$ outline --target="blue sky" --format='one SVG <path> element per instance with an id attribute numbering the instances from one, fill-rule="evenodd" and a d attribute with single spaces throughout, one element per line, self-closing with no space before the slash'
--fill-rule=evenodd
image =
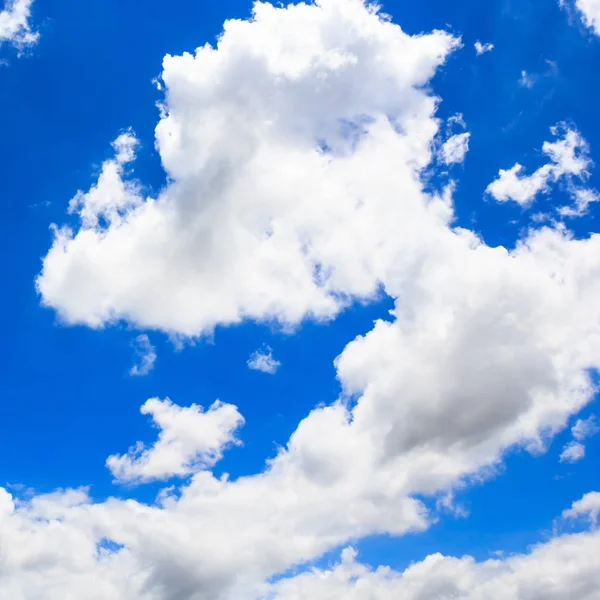
<path id="1" fill-rule="evenodd" d="M 1 268 L 3 273 L 0 450 L 1 454 L 0 541 L 7 567 L 0 566 L 0 599 L 77 598 L 125 598 L 139 600 L 392 598 L 597 598 L 600 535 L 595 527 L 600 507 L 600 436 L 596 434 L 596 384 L 600 358 L 600 266 L 598 248 L 600 125 L 596 103 L 600 49 L 600 8 L 592 2 L 539 0 L 384 2 L 379 15 L 359 0 L 324 0 L 304 6 L 262 5 L 251 20 L 253 2 L 237 0 L 148 0 L 143 8 L 123 1 L 19 0 L 0 12 L 0 73 Z M 467 144 L 453 162 L 444 158 L 444 144 L 459 134 Z M 139 408 L 153 397 L 165 420 L 155 425 Z M 452 576 L 430 561 L 436 552 L 446 556 Z M 358 559 L 339 558 L 348 545 L 358 550 Z M 494 45 L 479 55 L 475 42 Z"/>

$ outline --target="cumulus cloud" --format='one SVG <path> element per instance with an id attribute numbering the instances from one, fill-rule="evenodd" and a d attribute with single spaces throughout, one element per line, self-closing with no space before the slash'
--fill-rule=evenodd
<path id="1" fill-rule="evenodd" d="M 254 352 L 253 352 L 247 362 L 248 367 L 252 370 L 256 370 L 271 374 L 275 374 L 281 365 L 281 363 L 274 358 L 270 347 L 266 346 Z"/>
<path id="2" fill-rule="evenodd" d="M 564 447 L 559 458 L 560 462 L 574 463 L 577 462 L 585 457 L 585 446 L 578 442 L 572 441 L 567 444 Z"/>
<path id="3" fill-rule="evenodd" d="M 58 310 L 64 321 L 97 327 L 122 318 L 142 327 L 193 336 L 248 318 L 292 326 L 307 317 L 330 319 L 353 298 L 369 299 L 380 291 L 382 270 L 395 259 L 391 236 L 403 238 L 399 227 L 415 220 L 442 221 L 440 201 L 423 202 L 418 172 L 430 162 L 431 141 L 439 126 L 433 116 L 437 102 L 423 87 L 459 40 L 441 31 L 413 38 L 358 0 L 324 0 L 316 5 L 297 4 L 281 10 L 263 2 L 255 4 L 253 21 L 228 21 L 217 47 L 203 46 L 193 54 L 164 58 L 162 78 L 167 92 L 162 118 L 156 129 L 157 145 L 169 182 L 157 198 L 144 198 L 138 186 L 127 178 L 119 156 L 105 163 L 97 184 L 71 201 L 71 210 L 81 216 L 80 228 L 57 227 L 53 246 L 47 255 L 37 285 L 45 304 Z M 397 157 L 395 165 L 381 158 L 391 152 Z"/>
<path id="4" fill-rule="evenodd" d="M 509 170 L 500 169 L 498 178 L 489 185 L 486 191 L 499 202 L 513 201 L 523 206 L 529 206 L 539 193 L 549 193 L 551 184 L 566 180 L 569 191 L 575 202 L 575 209 L 566 206 L 560 209 L 565 215 L 569 214 L 573 216 L 583 214 L 589 203 L 597 199 L 597 193 L 582 186 L 588 176 L 592 163 L 589 153 L 589 147 L 586 141 L 577 130 L 564 124 L 559 124 L 551 128 L 551 134 L 557 138 L 554 142 L 545 141 L 541 151 L 549 158 L 547 162 L 530 175 L 523 174 L 524 166 L 517 163 Z"/>
<path id="5" fill-rule="evenodd" d="M 448 165 L 454 164 L 463 163 L 467 152 L 468 152 L 469 146 L 470 133 L 467 132 L 459 134 L 455 134 L 447 139 L 442 146 L 441 151 L 441 156 L 444 163 Z"/>
<path id="6" fill-rule="evenodd" d="M 439 126 L 428 82 L 458 42 L 443 31 L 412 37 L 360 0 L 323 0 L 279 8 L 257 2 L 251 21 L 228 21 L 216 47 L 165 59 L 162 76 L 167 98 L 155 135 L 169 181 L 157 198 L 146 198 L 128 173 L 136 143 L 115 143 L 115 156 L 104 164 L 98 183 L 70 204 L 82 221 L 76 230 L 59 227 L 37 282 L 44 304 L 55 308 L 66 322 L 98 327 L 117 320 L 190 337 L 247 318 L 293 326 L 305 318 L 331 318 L 354 298 L 372 299 L 383 291 L 395 300 L 391 321 L 377 321 L 370 332 L 349 342 L 335 362 L 343 393 L 335 403 L 313 409 L 261 472 L 233 480 L 210 472 L 242 420 L 235 406 L 219 404 L 205 412 L 154 399 L 143 406 L 160 428 L 158 440 L 107 460 L 118 481 L 139 482 L 191 474 L 189 482 L 161 494 L 156 504 L 117 500 L 45 501 L 46 519 L 38 522 L 35 503 L 12 507 L 8 498 L 3 500 L 19 553 L 3 576 L 12 597 L 63 599 L 67 590 L 85 600 L 104 596 L 89 581 L 100 580 L 108 597 L 154 600 L 254 599 L 268 592 L 267 579 L 370 533 L 397 535 L 426 528 L 433 518 L 420 498 L 446 497 L 484 469 L 493 469 L 512 448 L 539 453 L 595 395 L 589 370 L 600 367 L 600 235 L 573 237 L 566 227 L 542 227 L 526 232 L 514 248 L 491 247 L 471 231 L 455 226 L 451 191 L 425 192 L 422 175 L 433 163 Z M 567 130 L 563 138 L 544 145 L 549 181 L 563 169 L 566 179 L 589 165 L 575 150 L 576 130 Z M 561 583 L 532 589 L 507 576 L 510 599 L 537 589 L 563 597 Z M 587 573 L 593 553 L 571 555 L 572 572 Z M 420 598 L 434 597 L 441 584 L 424 582 Z M 584 546 L 583 538 L 563 538 L 565 552 Z"/>
<path id="7" fill-rule="evenodd" d="M 155 347 L 151 344 L 147 334 L 140 334 L 135 339 L 133 344 L 136 360 L 135 364 L 130 368 L 130 375 L 135 376 L 145 376 L 153 369 L 157 356 Z"/>
<path id="8" fill-rule="evenodd" d="M 32 0 L 5 0 L 4 7 L 0 12 L 0 44 L 5 43 L 13 44 L 18 47 L 22 47 L 33 44 L 38 40 L 39 35 L 32 31 L 30 23 Z"/>
<path id="9" fill-rule="evenodd" d="M 493 43 L 483 43 L 478 40 L 477 40 L 474 45 L 475 49 L 477 55 L 481 55 L 488 52 L 492 51 L 495 47 Z"/>
<path id="10" fill-rule="evenodd" d="M 222 457 L 222 452 L 227 446 L 236 443 L 235 432 L 243 423 L 243 419 L 234 406 L 216 402 L 205 412 L 200 406 L 180 407 L 173 404 L 169 399 L 161 400 L 155 398 L 147 401 L 141 408 L 142 414 L 150 415 L 160 431 L 157 441 L 149 448 L 139 441 L 126 455 L 113 455 L 107 459 L 106 464 L 117 480 L 121 482 L 144 482 L 166 479 L 175 476 L 181 477 L 212 466 Z"/>

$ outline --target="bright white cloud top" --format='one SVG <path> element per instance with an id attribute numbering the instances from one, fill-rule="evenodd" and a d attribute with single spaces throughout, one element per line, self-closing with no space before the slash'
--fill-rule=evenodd
<path id="1" fill-rule="evenodd" d="M 81 221 L 75 229 L 59 226 L 37 282 L 44 304 L 57 310 L 64 322 L 100 327 L 123 319 L 135 326 L 192 337 L 247 319 L 293 327 L 305 319 L 331 319 L 354 299 L 369 300 L 383 289 L 395 302 L 391 321 L 377 321 L 370 332 L 349 342 L 334 363 L 344 392 L 337 402 L 311 411 L 263 471 L 234 480 L 210 472 L 228 446 L 235 443 L 243 419 L 236 407 L 216 402 L 206 411 L 152 398 L 141 407 L 159 427 L 158 440 L 106 459 L 115 480 L 132 484 L 189 476 L 177 489 L 164 489 L 155 505 L 116 499 L 94 503 L 85 490 L 61 492 L 16 503 L 5 491 L 0 497 L 0 518 L 8 545 L 17 549 L 1 567 L 6 598 L 169 600 L 218 600 L 448 597 L 535 600 L 563 597 L 575 588 L 579 600 L 592 600 L 600 582 L 600 535 L 596 530 L 558 537 L 524 555 L 484 563 L 435 555 L 401 573 L 367 570 L 348 552 L 332 571 L 300 574 L 269 585 L 268 579 L 364 536 L 424 530 L 436 518 L 425 502 L 450 493 L 484 469 L 494 469 L 511 448 L 539 453 L 596 394 L 589 372 L 600 365 L 600 235 L 575 239 L 565 227 L 531 229 L 514 248 L 490 247 L 472 231 L 455 226 L 451 187 L 426 193 L 421 175 L 435 163 L 439 122 L 430 80 L 460 41 L 442 30 L 412 37 L 360 0 L 319 0 L 316 4 L 279 7 L 257 2 L 252 20 L 228 21 L 216 48 L 204 46 L 192 54 L 164 57 L 162 80 L 167 93 L 155 139 L 169 180 L 157 198 L 146 198 L 129 172 L 138 142 L 131 131 L 120 135 L 94 186 L 74 197 L 69 208 Z M 582 178 L 588 167 L 583 138 L 572 128 L 542 147 L 548 162 L 531 176 L 522 175 L 519 163 L 487 188 L 496 199 L 526 204 L 556 181 Z M 461 162 L 467 149 L 468 132 L 450 146 L 447 162 Z"/>
<path id="2" fill-rule="evenodd" d="M 20 47 L 34 44 L 38 39 L 39 35 L 32 30 L 30 22 L 32 0 L 5 0 L 4 7 L 0 12 L 0 44 L 7 43 Z"/>

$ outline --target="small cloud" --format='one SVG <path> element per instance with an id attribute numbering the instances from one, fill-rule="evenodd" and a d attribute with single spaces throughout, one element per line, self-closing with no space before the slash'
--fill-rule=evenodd
<path id="1" fill-rule="evenodd" d="M 583 441 L 587 438 L 591 437 L 600 431 L 600 427 L 597 422 L 595 415 L 591 415 L 588 419 L 583 420 L 579 419 L 571 429 L 572 434 L 575 440 L 579 441 Z"/>
<path id="2" fill-rule="evenodd" d="M 585 457 L 585 446 L 578 442 L 573 441 L 564 446 L 563 450 L 560 456 L 560 462 L 574 463 L 577 462 Z"/>
<path id="3" fill-rule="evenodd" d="M 465 133 L 457 134 L 452 136 L 446 140 L 441 149 L 441 157 L 444 163 L 448 165 L 463 163 L 466 153 L 468 152 L 469 146 L 470 133 L 466 132 Z"/>
<path id="4" fill-rule="evenodd" d="M 130 375 L 135 376 L 145 376 L 153 369 L 157 356 L 155 347 L 151 344 L 147 334 L 141 334 L 135 338 L 133 344 L 135 355 L 135 363 L 129 371 Z"/>
<path id="5" fill-rule="evenodd" d="M 253 352 L 247 362 L 248 368 L 270 374 L 275 374 L 281 365 L 279 361 L 275 360 L 272 353 L 272 349 L 268 346 L 264 346 L 263 348 Z"/>
<path id="6" fill-rule="evenodd" d="M 475 50 L 478 56 L 491 51 L 495 48 L 494 44 L 490 43 L 483 43 L 478 40 L 474 43 Z"/>
<path id="7" fill-rule="evenodd" d="M 519 85 L 528 89 L 532 89 L 539 77 L 535 74 L 531 74 L 524 70 L 521 71 L 521 76 L 519 80 Z"/>
<path id="8" fill-rule="evenodd" d="M 560 462 L 575 463 L 585 457 L 585 447 L 582 442 L 586 439 L 594 435 L 600 431 L 595 415 L 591 415 L 588 419 L 583 420 L 579 419 L 571 429 L 573 440 L 564 446 L 563 450 L 560 456 Z"/>

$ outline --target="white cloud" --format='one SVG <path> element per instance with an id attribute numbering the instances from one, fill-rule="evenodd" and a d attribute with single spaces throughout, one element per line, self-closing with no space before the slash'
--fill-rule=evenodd
<path id="1" fill-rule="evenodd" d="M 129 373 L 133 376 L 145 376 L 153 369 L 157 356 L 155 347 L 150 342 L 149 337 L 145 334 L 141 334 L 137 336 L 133 345 L 136 357 L 136 363 L 131 368 Z"/>
<path id="2" fill-rule="evenodd" d="M 560 461 L 572 463 L 579 461 L 585 457 L 585 447 L 583 441 L 599 432 L 600 428 L 597 423 L 594 415 L 585 420 L 579 419 L 571 429 L 573 440 L 565 445 L 560 456 Z"/>
<path id="3" fill-rule="evenodd" d="M 540 167 L 530 175 L 523 175 L 524 166 L 517 163 L 510 169 L 506 170 L 500 169 L 498 178 L 489 185 L 486 191 L 490 194 L 499 202 L 505 202 L 511 200 L 523 206 L 530 205 L 538 194 L 550 192 L 550 184 L 565 180 L 578 209 L 580 215 L 586 209 L 589 202 L 593 201 L 595 192 L 581 187 L 589 175 L 588 170 L 592 163 L 587 142 L 576 129 L 569 127 L 564 124 L 560 124 L 551 128 L 551 133 L 559 139 L 553 142 L 545 141 L 541 151 L 549 158 L 548 162 Z M 565 211 L 564 206 L 561 211 Z"/>
<path id="4" fill-rule="evenodd" d="M 243 419 L 234 406 L 216 402 L 205 412 L 200 406 L 180 407 L 167 400 L 160 400 L 155 398 L 147 401 L 141 408 L 142 414 L 149 414 L 160 431 L 157 441 L 149 448 L 139 441 L 126 455 L 113 455 L 107 459 L 106 464 L 117 480 L 123 482 L 145 482 L 165 479 L 175 476 L 181 477 L 212 466 L 222 457 L 222 452 L 227 446 L 236 443 L 235 432 L 243 423 Z"/>
<path id="5" fill-rule="evenodd" d="M 563 519 L 577 519 L 583 517 L 588 518 L 594 527 L 598 525 L 598 517 L 600 513 L 600 492 L 591 492 L 572 504 L 571 508 L 564 511 L 562 515 Z"/>
<path id="6" fill-rule="evenodd" d="M 5 43 L 9 43 L 21 47 L 33 44 L 38 40 L 39 35 L 31 30 L 30 21 L 32 0 L 6 0 L 3 8 L 0 12 L 0 44 Z"/>
<path id="7" fill-rule="evenodd" d="M 253 352 L 247 362 L 248 367 L 253 370 L 258 370 L 270 374 L 275 374 L 281 365 L 281 363 L 274 358 L 270 347 L 267 346 L 254 352 Z"/>
<path id="8" fill-rule="evenodd" d="M 577 462 L 585 457 L 585 446 L 578 442 L 572 441 L 565 445 L 559 459 L 560 459 L 560 462 L 564 462 L 573 463 Z"/>
<path id="9" fill-rule="evenodd" d="M 600 0 L 575 0 L 575 5 L 580 13 L 584 24 L 593 31 L 596 35 L 600 35 Z M 565 5 L 565 0 L 561 0 L 561 4 Z"/>
<path id="10" fill-rule="evenodd" d="M 476 52 L 477 55 L 481 55 L 488 52 L 492 51 L 495 47 L 493 43 L 483 43 L 478 40 L 477 40 L 474 45 Z"/>
<path id="11" fill-rule="evenodd" d="M 454 164 L 463 163 L 466 153 L 468 152 L 469 146 L 470 133 L 467 132 L 454 135 L 448 138 L 442 146 L 441 151 L 441 156 L 444 163 L 449 165 Z"/>

